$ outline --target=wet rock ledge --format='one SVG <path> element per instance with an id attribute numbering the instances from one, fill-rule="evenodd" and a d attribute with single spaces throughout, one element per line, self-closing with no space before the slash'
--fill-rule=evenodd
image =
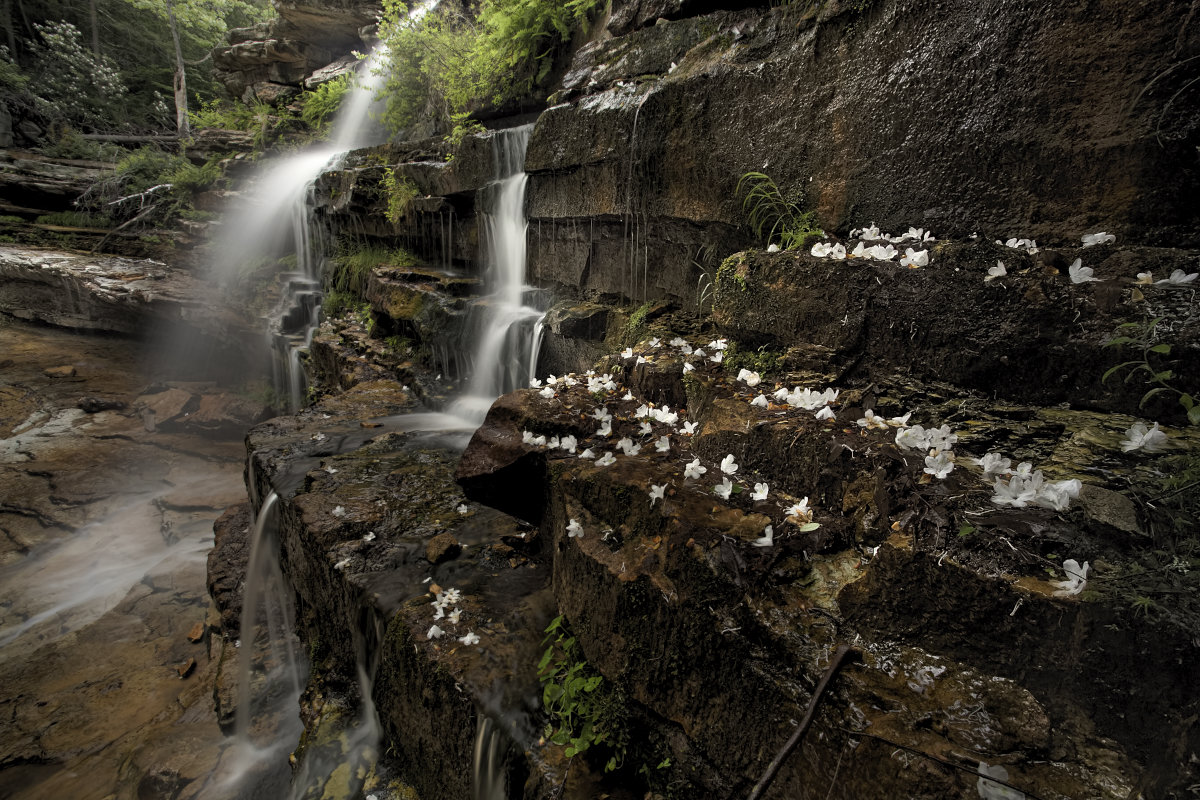
<path id="1" fill-rule="evenodd" d="M 1011 785 L 1040 798 L 1171 796 L 1196 782 L 1196 699 L 1188 686 L 1200 662 L 1194 631 L 1196 558 L 1164 510 L 1163 475 L 1190 469 L 1200 438 L 1193 429 L 1167 426 L 1161 452 L 1122 451 L 1134 418 L 1111 412 L 1000 399 L 896 368 L 878 348 L 865 348 L 849 372 L 805 357 L 803 341 L 772 362 L 757 387 L 710 358 L 722 329 L 670 343 L 695 322 L 669 315 L 656 318 L 635 347 L 597 362 L 595 372 L 501 397 L 459 458 L 464 438 L 406 432 L 399 413 L 413 409 L 414 393 L 357 351 L 339 354 L 328 333 L 323 371 L 342 376 L 340 386 L 309 411 L 261 425 L 247 437 L 250 497 L 280 492 L 281 562 L 296 591 L 300 632 L 315 666 L 301 709 L 311 735 L 337 710 L 362 704 L 354 678 L 359 662 L 374 672 L 372 695 L 383 729 L 382 758 L 363 786 L 378 797 L 468 797 L 475 732 L 492 719 L 509 739 L 508 796 L 745 797 L 802 716 L 837 645 L 853 645 L 858 659 L 836 677 L 799 752 L 786 761 L 768 797 L 976 797 L 980 770 L 1003 766 Z M 561 613 L 577 641 L 578 654 L 619 697 L 602 719 L 618 742 L 572 758 L 545 739 L 537 674 L 546 624 Z M 1043 472 L 1045 481 L 1081 481 L 1066 508 L 1000 506 L 978 460 L 992 451 Z M 917 424 L 954 436 L 955 468 L 938 478 L 923 448 L 907 448 L 896 434 Z M 749 254 L 729 263 L 751 292 L 768 267 Z M 1073 316 L 1048 317 L 1042 334 L 1085 343 Z M 461 591 L 457 622 L 436 618 L 434 589 Z M 1091 562 L 1083 592 L 1068 594 L 1067 559 Z M 805 410 L 775 394 L 821 393 L 836 386 L 837 396 Z M 728 499 L 714 493 L 727 458 L 737 464 Z M 1021 308 L 1006 306 L 994 326 L 1015 326 Z M 748 312 L 729 319 L 728 329 L 762 324 Z M 754 351 L 730 341 L 730 362 Z M 616 449 L 625 437 L 641 449 L 633 456 Z M 621 755 L 619 770 L 605 774 L 605 761 Z"/>

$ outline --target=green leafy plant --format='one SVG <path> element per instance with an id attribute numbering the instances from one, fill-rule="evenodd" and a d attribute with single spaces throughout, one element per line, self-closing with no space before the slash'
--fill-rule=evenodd
<path id="1" fill-rule="evenodd" d="M 427 119 L 439 130 L 453 129 L 464 114 L 487 104 L 500 105 L 532 94 L 546 82 L 556 57 L 562 52 L 576 30 L 584 29 L 605 0 L 483 0 L 474 17 L 458 4 L 445 3 L 413 20 L 407 4 L 398 0 L 385 0 L 379 35 L 388 46 L 389 62 L 380 72 L 387 77 L 382 94 L 387 104 L 383 119 L 394 134 Z"/>
<path id="2" fill-rule="evenodd" d="M 351 87 L 352 77 L 350 73 L 344 73 L 320 85 L 303 95 L 303 106 L 300 118 L 314 131 L 320 133 L 326 132 L 330 123 L 340 107 L 343 100 Z"/>
<path id="3" fill-rule="evenodd" d="M 573 757 L 599 745 L 606 746 L 612 753 L 605 763 L 605 771 L 610 772 L 620 767 L 625 757 L 629 739 L 623 695 L 585 662 L 578 659 L 576 638 L 570 634 L 563 616 L 559 614 L 546 629 L 544 643 L 546 649 L 538 665 L 538 673 L 543 691 L 543 705 L 550 719 L 545 731 L 546 738 L 553 743 L 567 747 L 566 756 Z"/>
<path id="4" fill-rule="evenodd" d="M 1143 321 L 1120 324 L 1117 329 L 1118 333 L 1104 344 L 1110 347 L 1128 347 L 1138 353 L 1137 357 L 1118 364 L 1108 369 L 1102 376 L 1103 383 L 1121 372 L 1125 373 L 1124 382 L 1128 384 L 1139 375 L 1148 387 L 1139 403 L 1139 408 L 1144 407 L 1149 400 L 1158 395 L 1175 396 L 1185 411 L 1190 425 L 1200 425 L 1200 407 L 1192 395 L 1177 388 L 1171 382 L 1175 376 L 1173 370 L 1161 367 L 1153 362 L 1171 355 L 1172 345 L 1159 341 L 1158 325 L 1162 318 L 1157 317 Z"/>
<path id="5" fill-rule="evenodd" d="M 747 172 L 740 178 L 737 187 L 737 194 L 742 197 L 742 207 L 751 230 L 767 245 L 776 244 L 785 250 L 803 247 L 808 239 L 821 235 L 822 231 L 816 224 L 815 213 L 803 211 L 799 196 L 785 196 L 770 177 L 760 172 Z"/>
<path id="6" fill-rule="evenodd" d="M 384 169 L 382 185 L 385 193 L 386 201 L 385 217 L 394 225 L 398 224 L 406 218 L 412 210 L 413 202 L 420 194 L 419 190 L 415 184 L 406 177 L 398 175 L 391 166 Z"/>

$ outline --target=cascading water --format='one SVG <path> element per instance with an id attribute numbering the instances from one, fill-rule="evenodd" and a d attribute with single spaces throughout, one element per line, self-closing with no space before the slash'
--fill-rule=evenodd
<path id="1" fill-rule="evenodd" d="M 248 797 L 278 793 L 278 787 L 288 785 L 289 775 L 286 756 L 303 731 L 296 710 L 307 672 L 295 635 L 290 587 L 280 568 L 279 553 L 277 493 L 270 491 L 264 500 L 255 518 L 244 586 L 238 654 L 238 688 L 235 731 L 236 745 L 234 763 L 222 786 L 229 796 Z"/>
<path id="2" fill-rule="evenodd" d="M 305 381 L 299 354 L 309 347 L 320 318 L 321 277 L 326 246 L 323 230 L 313 221 L 313 185 L 321 173 L 331 168 L 346 152 L 386 141 L 386 134 L 376 117 L 376 94 L 384 77 L 379 67 L 386 58 L 386 50 L 378 47 L 364 62 L 331 127 L 329 144 L 278 160 L 256 177 L 254 187 L 228 215 L 215 251 L 219 280 L 228 290 L 240 278 L 261 267 L 264 261 L 280 259 L 290 253 L 295 257 L 294 269 L 279 276 L 283 282 L 280 301 L 270 317 L 267 334 L 272 360 L 273 385 L 280 398 L 287 398 L 290 411 L 297 411 L 303 405 Z"/>
<path id="3" fill-rule="evenodd" d="M 534 375 L 544 312 L 529 302 L 534 290 L 525 284 L 526 245 L 525 192 L 527 176 L 524 170 L 525 153 L 533 125 L 495 132 L 492 139 L 496 179 L 483 190 L 481 221 L 481 257 L 485 270 L 485 281 L 489 294 L 478 303 L 468 330 L 473 344 L 472 373 L 466 392 L 451 407 L 450 412 L 479 424 L 492 403 L 501 394 L 527 385 Z"/>

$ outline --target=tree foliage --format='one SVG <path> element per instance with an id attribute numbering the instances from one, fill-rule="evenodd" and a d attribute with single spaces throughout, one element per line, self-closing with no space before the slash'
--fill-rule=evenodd
<path id="1" fill-rule="evenodd" d="M 487 104 L 501 105 L 535 93 L 549 76 L 554 60 L 577 30 L 584 29 L 605 0 L 483 0 L 475 16 L 462 3 L 445 2 L 427 13 L 409 12 L 409 7 L 399 0 L 385 0 L 380 32 L 390 54 L 385 69 L 385 121 L 394 133 L 407 128 L 424 118 L 432 120 L 436 127 L 445 131 L 452 118 Z"/>
<path id="2" fill-rule="evenodd" d="M 0 87 L 11 107 L 32 109 L 44 127 L 72 126 L 91 131 L 161 130 L 174 128 L 171 98 L 176 59 L 168 23 L 166 0 L 8 0 L 9 15 L 0 17 L 7 54 L 0 52 Z M 209 55 L 230 28 L 245 26 L 267 17 L 270 11 L 267 0 L 172 0 L 178 23 L 182 55 L 186 63 L 188 85 L 194 94 L 208 100 L 218 93 Z"/>

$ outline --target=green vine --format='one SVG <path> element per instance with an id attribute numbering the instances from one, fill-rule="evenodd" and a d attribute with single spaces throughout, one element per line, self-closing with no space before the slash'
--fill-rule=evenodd
<path id="1" fill-rule="evenodd" d="M 1103 374 L 1102 383 L 1106 383 L 1113 376 L 1125 370 L 1124 383 L 1128 383 L 1141 374 L 1145 383 L 1149 387 L 1139 402 L 1139 408 L 1143 408 L 1149 400 L 1158 395 L 1176 396 L 1186 413 L 1189 424 L 1200 425 L 1200 407 L 1192 395 L 1177 388 L 1171 382 L 1175 376 L 1171 369 L 1157 367 L 1154 362 L 1171 354 L 1172 345 L 1158 341 L 1157 327 L 1162 318 L 1158 317 L 1138 322 L 1125 323 L 1118 326 L 1118 334 L 1104 343 L 1107 347 L 1128 347 L 1140 352 L 1139 356 L 1113 366 Z"/>

